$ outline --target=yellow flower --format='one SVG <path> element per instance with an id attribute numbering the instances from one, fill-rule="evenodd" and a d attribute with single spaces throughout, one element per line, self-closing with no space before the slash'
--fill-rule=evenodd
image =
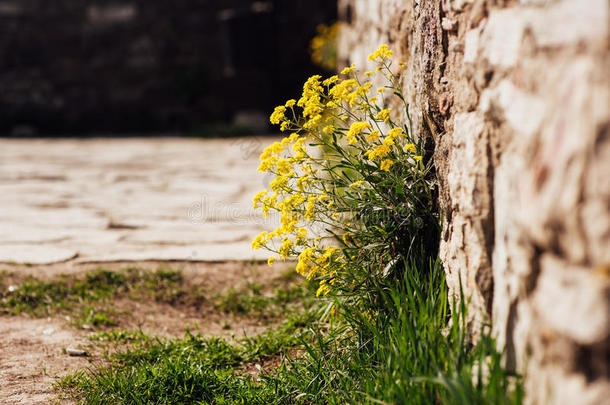
<path id="1" fill-rule="evenodd" d="M 272 155 L 280 153 L 283 151 L 283 145 L 279 142 L 274 142 L 274 143 L 265 148 L 263 152 L 261 154 L 259 158 L 262 161 L 264 161 L 271 157 Z"/>
<path id="2" fill-rule="evenodd" d="M 256 250 L 259 249 L 264 246 L 266 242 L 265 239 L 267 232 L 262 232 L 262 233 L 255 237 L 255 238 L 252 243 L 251 248 Z"/>
<path id="3" fill-rule="evenodd" d="M 344 68 L 341 72 L 341 74 L 346 75 L 350 74 L 350 73 L 354 72 L 355 68 L 355 64 L 353 62 L 350 67 L 348 67 Z"/>
<path id="4" fill-rule="evenodd" d="M 309 266 L 313 259 L 313 254 L 315 251 L 315 247 L 310 247 L 305 249 L 299 254 L 298 261 L 296 268 L 297 272 L 302 275 L 306 275 L 308 270 Z"/>
<path id="5" fill-rule="evenodd" d="M 372 87 L 372 82 L 366 82 L 366 83 L 359 87 L 357 91 L 360 96 L 364 95 L 369 92 L 371 87 Z"/>
<path id="6" fill-rule="evenodd" d="M 344 213 L 342 198 L 352 198 L 369 190 L 373 185 L 364 180 L 364 176 L 358 174 L 358 168 L 348 183 L 321 174 L 334 164 L 336 152 L 348 152 L 348 161 L 364 159 L 362 152 L 376 170 L 390 172 L 393 165 L 402 168 L 400 159 L 411 158 L 420 161 L 416 147 L 410 140 L 403 128 L 395 128 L 390 108 L 384 108 L 384 96 L 394 91 L 394 83 L 378 89 L 376 95 L 370 77 L 378 77 L 373 73 L 380 70 L 387 80 L 392 52 L 385 44 L 368 57 L 375 62 L 370 71 L 358 71 L 354 64 L 341 71 L 344 76 L 335 75 L 325 79 L 318 75 L 312 76 L 304 83 L 301 98 L 291 99 L 274 109 L 269 119 L 291 135 L 267 147 L 261 155 L 259 170 L 274 174 L 268 189 L 258 192 L 253 199 L 253 208 L 261 210 L 266 218 L 269 212 L 278 213 L 281 222 L 273 232 L 260 234 L 251 242 L 254 249 L 264 247 L 276 253 L 266 261 L 271 266 L 277 261 L 298 255 L 297 272 L 310 279 L 322 280 L 316 293 L 320 296 L 334 292 L 334 283 L 339 284 L 343 281 L 339 275 L 349 259 L 336 247 L 322 247 L 322 234 L 309 233 L 308 228 L 318 222 L 340 223 L 354 232 L 359 226 L 348 222 L 353 215 Z M 357 236 L 345 231 L 341 237 L 347 246 L 352 246 L 358 242 Z M 309 148 L 309 139 L 325 148 L 319 154 Z M 330 135 L 344 138 L 334 144 Z M 404 148 L 405 152 L 398 151 L 398 147 Z M 383 125 L 384 129 L 373 129 Z M 348 143 L 357 147 L 347 147 Z"/>
<path id="7" fill-rule="evenodd" d="M 298 100 L 297 105 L 303 108 L 303 117 L 310 118 L 317 116 L 322 112 L 323 108 L 321 97 L 321 95 L 324 90 L 320 83 L 321 75 L 314 75 L 304 83 L 302 97 Z"/>
<path id="8" fill-rule="evenodd" d="M 282 190 L 287 188 L 289 179 L 288 176 L 278 176 L 270 182 L 269 186 L 272 191 L 278 192 Z"/>
<path id="9" fill-rule="evenodd" d="M 253 209 L 257 209 L 261 199 L 263 197 L 267 194 L 268 190 L 266 189 L 257 193 L 253 199 Z"/>
<path id="10" fill-rule="evenodd" d="M 348 139 L 350 144 L 355 144 L 356 142 L 356 136 L 360 134 L 365 130 L 367 129 L 371 129 L 371 127 L 369 123 L 364 121 L 357 121 L 359 122 L 354 122 L 350 127 L 346 135 L 347 139 Z"/>
<path id="11" fill-rule="evenodd" d="M 293 232 L 296 226 L 297 222 L 296 217 L 294 213 L 290 213 L 290 207 L 284 207 L 281 219 L 282 226 L 276 230 L 277 235 L 289 234 Z"/>
<path id="12" fill-rule="evenodd" d="M 326 79 L 322 82 L 323 85 L 328 87 L 329 86 L 334 83 L 338 82 L 339 79 L 337 75 L 334 75 Z"/>
<path id="13" fill-rule="evenodd" d="M 388 136 L 394 138 L 394 139 L 404 134 L 404 131 L 400 128 L 397 127 L 390 130 Z"/>
<path id="14" fill-rule="evenodd" d="M 390 153 L 390 149 L 389 146 L 384 143 L 384 144 L 380 145 L 373 150 L 368 152 L 368 157 L 370 160 L 381 159 L 385 157 L 386 155 Z"/>
<path id="15" fill-rule="evenodd" d="M 326 247 L 324 252 L 322 256 L 320 256 L 319 261 L 323 264 L 328 264 L 329 261 L 332 256 L 338 252 L 338 249 L 332 246 L 327 246 L 329 247 Z"/>
<path id="16" fill-rule="evenodd" d="M 279 175 L 283 176 L 287 174 L 292 170 L 292 166 L 288 160 L 283 158 L 282 158 L 277 161 L 276 169 Z"/>
<path id="17" fill-rule="evenodd" d="M 350 243 L 351 242 L 351 238 L 352 234 L 350 232 L 346 232 L 342 235 L 342 239 L 343 241 L 346 245 Z"/>
<path id="18" fill-rule="evenodd" d="M 313 116 L 308 120 L 308 121 L 303 124 L 303 128 L 308 129 L 312 129 L 316 127 L 320 122 L 322 119 L 322 115 L 318 114 Z"/>
<path id="19" fill-rule="evenodd" d="M 305 148 L 304 150 L 303 144 L 306 140 L 308 138 L 304 137 L 299 137 L 294 144 L 292 148 L 293 151 L 299 153 L 297 152 L 305 153 Z"/>
<path id="20" fill-rule="evenodd" d="M 329 90 L 329 94 L 334 101 L 338 102 L 341 100 L 345 100 L 348 96 L 352 89 L 358 85 L 357 81 L 353 79 L 348 79 L 339 83 L 333 87 Z"/>
<path id="21" fill-rule="evenodd" d="M 379 137 L 380 132 L 379 130 L 375 130 L 371 132 L 371 133 L 367 135 L 366 139 L 368 142 L 372 142 L 377 141 L 380 139 L 380 135 Z"/>
<path id="22" fill-rule="evenodd" d="M 305 173 L 309 175 L 313 175 L 316 174 L 317 170 L 313 169 L 313 167 L 309 164 L 303 164 L 301 168 L 304 172 Z"/>
<path id="23" fill-rule="evenodd" d="M 316 293 L 316 297 L 327 295 L 330 291 L 330 288 L 326 283 L 324 279 L 320 284 L 320 285 Z"/>
<path id="24" fill-rule="evenodd" d="M 282 121 L 285 120 L 285 115 L 286 107 L 284 106 L 277 106 L 274 110 L 270 117 L 270 122 L 273 124 L 278 124 Z"/>
<path id="25" fill-rule="evenodd" d="M 300 192 L 303 192 L 306 186 L 312 182 L 312 181 L 309 177 L 309 175 L 305 174 L 297 179 L 297 187 Z"/>
<path id="26" fill-rule="evenodd" d="M 416 148 L 415 144 L 411 143 L 409 143 L 403 147 L 404 151 L 412 153 L 414 153 L 416 152 Z"/>
<path id="27" fill-rule="evenodd" d="M 403 131 L 401 128 L 394 128 L 389 131 L 388 135 L 384 141 L 383 143 L 386 145 L 390 146 L 395 144 L 395 141 L 397 137 L 405 133 Z"/>
<path id="28" fill-rule="evenodd" d="M 278 250 L 278 253 L 285 259 L 289 256 L 291 248 L 292 248 L 294 244 L 293 243 L 291 239 L 285 238 L 282 243 L 282 244 Z"/>
<path id="29" fill-rule="evenodd" d="M 287 197 L 283 202 L 283 204 L 286 209 L 292 210 L 301 205 L 306 199 L 306 197 L 301 193 L 295 193 Z"/>
<path id="30" fill-rule="evenodd" d="M 384 139 L 383 144 L 389 146 L 394 145 L 395 143 L 395 137 L 393 137 L 389 135 L 389 136 Z"/>
<path id="31" fill-rule="evenodd" d="M 308 232 L 306 228 L 302 227 L 298 228 L 297 228 L 295 233 L 296 237 L 296 240 L 297 244 L 303 244 L 303 242 L 304 242 Z"/>
<path id="32" fill-rule="evenodd" d="M 376 51 L 372 53 L 368 56 L 368 60 L 373 61 L 379 59 L 383 59 L 391 57 L 393 53 L 386 44 L 382 44 Z"/>
<path id="33" fill-rule="evenodd" d="M 314 219 L 314 213 L 315 205 L 317 198 L 314 196 L 309 196 L 307 200 L 306 210 L 305 215 L 304 214 L 305 219 L 312 220 Z"/>
<path id="34" fill-rule="evenodd" d="M 322 131 L 325 134 L 330 134 L 335 131 L 335 127 L 331 125 L 328 125 L 324 127 Z"/>
<path id="35" fill-rule="evenodd" d="M 361 180 L 354 182 L 348 186 L 350 187 L 348 188 L 357 188 L 361 187 L 365 185 L 365 182 Z"/>
<path id="36" fill-rule="evenodd" d="M 258 168 L 258 171 L 263 172 L 269 171 L 270 170 L 274 167 L 278 159 L 278 155 L 273 155 L 262 161 Z"/>
<path id="37" fill-rule="evenodd" d="M 375 117 L 375 119 L 380 120 L 382 120 L 386 122 L 390 120 L 390 110 L 388 109 L 382 109 Z"/>
<path id="38" fill-rule="evenodd" d="M 381 163 L 380 168 L 380 169 L 385 171 L 389 171 L 389 169 L 394 163 L 394 161 L 390 159 L 386 159 Z"/>

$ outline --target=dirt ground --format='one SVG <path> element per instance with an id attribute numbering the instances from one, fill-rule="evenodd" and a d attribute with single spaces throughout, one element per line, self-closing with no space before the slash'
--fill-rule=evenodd
<path id="1" fill-rule="evenodd" d="M 70 404 L 70 400 L 59 398 L 53 384 L 60 378 L 74 371 L 86 369 L 93 364 L 104 361 L 104 354 L 99 346 L 92 343 L 88 338 L 95 332 L 73 326 L 68 316 L 60 315 L 39 319 L 24 315 L 12 316 L 4 315 L 0 317 L 0 404 Z M 204 335 L 222 336 L 229 339 L 256 335 L 272 325 L 255 318 L 230 316 L 222 314 L 210 307 L 177 306 L 151 301 L 143 302 L 121 297 L 112 302 L 114 311 L 128 315 L 118 317 L 118 324 L 114 328 L 125 330 L 142 330 L 145 334 L 169 337 L 183 336 L 187 326 L 192 331 L 199 331 Z M 281 275 L 291 264 L 282 263 L 270 269 L 266 264 L 235 262 L 218 263 L 162 262 L 121 262 L 98 264 L 84 264 L 67 269 L 60 264 L 41 266 L 11 265 L 1 265 L 0 269 L 38 277 L 51 278 L 60 274 L 74 274 L 101 267 L 112 271 L 136 265 L 140 268 L 155 270 L 161 267 L 181 270 L 187 283 L 212 286 L 220 292 L 232 286 L 239 285 L 249 282 L 266 283 Z M 74 357 L 65 352 L 67 348 L 84 349 L 88 355 Z M 112 347 L 112 352 L 120 347 Z"/>

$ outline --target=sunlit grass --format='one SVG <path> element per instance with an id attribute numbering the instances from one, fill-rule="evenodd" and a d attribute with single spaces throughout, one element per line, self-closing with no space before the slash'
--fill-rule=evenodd
<path id="1" fill-rule="evenodd" d="M 334 322 L 320 321 L 321 302 L 288 315 L 280 325 L 259 335 L 235 340 L 204 336 L 187 331 L 184 337 L 171 339 L 149 336 L 140 331 L 113 330 L 93 334 L 92 342 L 127 345 L 117 353 L 109 355 L 107 364 L 67 376 L 58 385 L 64 395 L 68 395 L 88 404 L 334 404 L 520 404 L 522 395 L 518 377 L 508 375 L 502 367 L 501 356 L 485 328 L 474 346 L 465 326 L 466 306 L 449 303 L 443 269 L 436 262 L 427 272 L 405 269 L 403 280 L 396 286 L 377 284 L 379 312 L 372 317 L 349 306 L 340 306 Z M 261 367 L 270 360 L 274 360 L 271 367 Z M 270 299 L 266 305 L 274 305 Z"/>

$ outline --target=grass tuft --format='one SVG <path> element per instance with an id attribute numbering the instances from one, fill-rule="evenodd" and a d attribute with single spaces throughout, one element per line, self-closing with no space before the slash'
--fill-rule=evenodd
<path id="1" fill-rule="evenodd" d="M 298 325 L 311 324 L 315 316 L 309 312 L 304 312 L 289 319 L 278 327 L 256 337 L 244 338 L 232 343 L 222 338 L 207 337 L 187 331 L 186 335 L 179 339 L 165 339 L 147 336 L 141 332 L 118 331 L 95 334 L 93 340 L 131 342 L 133 347 L 110 356 L 110 365 L 102 366 L 92 370 L 73 373 L 60 380 L 58 386 L 64 393 L 79 399 L 84 404 L 269 404 L 274 403 L 281 388 L 272 384 L 263 384 L 244 371 L 250 365 L 270 359 L 283 356 L 300 345 L 312 332 Z"/>
<path id="2" fill-rule="evenodd" d="M 340 307 L 347 324 L 345 328 L 338 328 L 330 333 L 317 333 L 312 343 L 306 345 L 306 354 L 290 363 L 289 367 L 269 379 L 285 388 L 286 404 L 299 399 L 305 403 L 331 404 L 518 404 L 522 402 L 523 394 L 519 378 L 508 375 L 502 364 L 502 354 L 496 350 L 495 342 L 489 335 L 489 328 L 482 329 L 479 343 L 472 344 L 466 328 L 466 305 L 449 304 L 443 270 L 437 262 L 426 273 L 413 268 L 405 269 L 403 281 L 395 285 L 378 285 L 377 303 L 379 310 L 374 314 L 362 313 L 350 305 Z"/>
<path id="3" fill-rule="evenodd" d="M 146 271 L 134 268 L 130 268 L 119 271 L 111 271 L 100 269 L 86 272 L 81 276 L 60 275 L 57 279 L 47 280 L 41 280 L 31 277 L 27 277 L 19 284 L 3 288 L 0 292 L 0 307 L 3 312 L 14 315 L 24 313 L 36 316 L 46 316 L 55 311 L 69 309 L 84 303 L 91 304 L 115 296 L 127 294 L 150 297 L 156 300 L 171 303 L 177 301 L 184 291 L 181 287 L 182 276 L 179 271 L 169 270 Z M 7 273 L 3 273 L 1 278 L 8 277 Z"/>

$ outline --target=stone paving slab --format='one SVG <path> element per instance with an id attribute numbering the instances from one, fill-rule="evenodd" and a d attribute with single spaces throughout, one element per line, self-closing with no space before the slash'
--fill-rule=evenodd
<path id="1" fill-rule="evenodd" d="M 11 244 L 7 245 L 0 245 L 0 261 L 7 263 L 43 264 L 47 264 L 68 261 L 77 257 L 79 253 L 73 249 L 55 246 L 51 244 L 42 245 L 38 244 Z"/>
<path id="2" fill-rule="evenodd" d="M 172 137 L 166 138 L 11 139 L 0 139 L 0 262 L 43 264 L 68 261 L 76 263 L 156 260 L 187 261 L 263 260 L 268 256 L 267 252 L 250 250 L 250 241 L 257 234 L 274 226 L 276 219 L 263 220 L 251 207 L 251 197 L 259 190 L 266 187 L 266 177 L 257 172 L 258 156 L 264 147 L 277 138 L 265 137 L 202 140 Z"/>

